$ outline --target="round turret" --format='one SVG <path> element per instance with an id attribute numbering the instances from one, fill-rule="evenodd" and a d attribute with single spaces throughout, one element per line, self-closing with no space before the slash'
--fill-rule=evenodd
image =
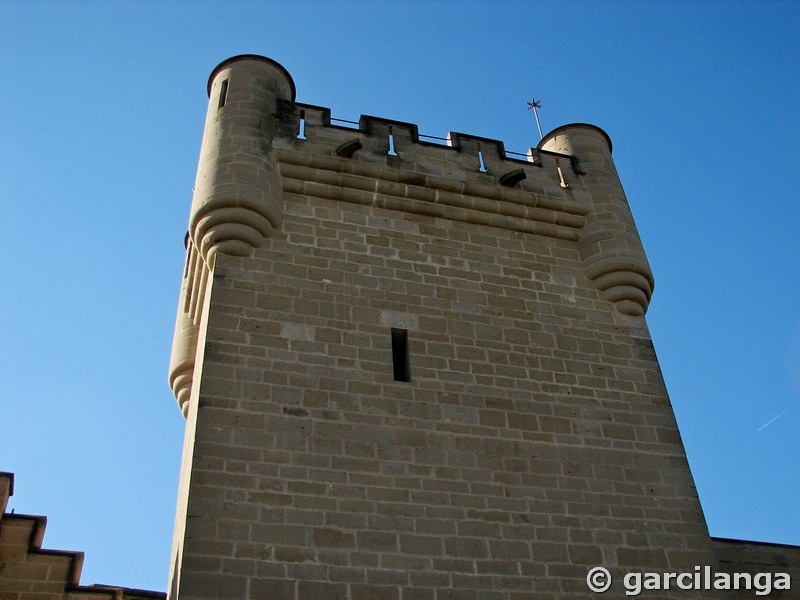
<path id="1" fill-rule="evenodd" d="M 593 209 L 580 235 L 579 249 L 588 276 L 601 292 L 601 297 L 613 303 L 621 313 L 632 315 L 645 315 L 654 286 L 654 280 L 611 155 L 612 144 L 608 135 L 598 127 L 586 124 L 572 124 L 557 128 L 545 136 L 539 144 L 540 149 L 575 156 L 581 183 L 591 197 Z"/>
<path id="2" fill-rule="evenodd" d="M 272 144 L 277 126 L 278 102 L 295 100 L 295 85 L 287 71 L 275 61 L 258 55 L 240 55 L 224 61 L 213 70 L 208 83 L 209 102 L 186 242 L 187 250 L 186 266 L 179 305 L 169 372 L 169 383 L 184 414 L 188 416 L 204 297 L 217 253 L 244 256 L 262 244 L 271 231 L 280 225 L 282 205 L 282 187 Z"/>
<path id="3" fill-rule="evenodd" d="M 272 144 L 277 122 L 277 104 L 279 100 L 295 101 L 295 86 L 287 71 L 275 61 L 256 55 L 242 55 L 228 59 L 214 69 L 208 83 L 209 103 L 189 226 L 190 236 L 208 266 L 216 251 L 236 255 L 248 255 L 252 248 L 260 246 L 273 229 L 280 225 L 282 202 L 280 176 L 272 152 Z"/>

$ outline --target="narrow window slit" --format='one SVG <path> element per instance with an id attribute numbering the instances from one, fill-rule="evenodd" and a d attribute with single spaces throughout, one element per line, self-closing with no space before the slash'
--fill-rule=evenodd
<path id="1" fill-rule="evenodd" d="M 408 337 L 406 329 L 392 328 L 391 335 L 393 366 L 394 381 L 410 382 L 410 365 L 408 347 Z"/>
<path id="2" fill-rule="evenodd" d="M 392 128 L 390 125 L 388 128 L 388 141 L 389 145 L 388 156 L 398 156 L 395 150 L 394 143 L 394 138 Z"/>
<path id="3" fill-rule="evenodd" d="M 227 79 L 222 82 L 221 87 L 219 99 L 218 109 L 223 108 L 226 104 L 229 85 L 229 80 Z"/>
<path id="4" fill-rule="evenodd" d="M 485 165 L 483 153 L 479 142 L 477 146 L 477 151 L 479 162 L 479 171 L 483 173 L 489 172 Z"/>
<path id="5" fill-rule="evenodd" d="M 305 131 L 305 111 L 301 109 L 300 113 L 299 128 L 299 132 L 296 139 L 306 140 Z"/>

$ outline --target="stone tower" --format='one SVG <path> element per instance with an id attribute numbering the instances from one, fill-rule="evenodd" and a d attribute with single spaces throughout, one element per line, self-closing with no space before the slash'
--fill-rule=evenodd
<path id="1" fill-rule="evenodd" d="M 209 77 L 209 104 L 192 207 L 169 382 L 187 420 L 170 589 L 171 598 L 298 600 L 517 600 L 532 598 L 592 597 L 584 581 L 590 567 L 604 564 L 615 574 L 631 570 L 687 570 L 712 563 L 713 550 L 644 317 L 653 288 L 653 278 L 612 160 L 609 136 L 593 125 L 571 124 L 551 132 L 524 158 L 510 158 L 499 141 L 456 133 L 435 141 L 420 135 L 413 124 L 362 115 L 358 124 L 335 121 L 326 108 L 296 103 L 293 79 L 281 65 L 260 56 L 244 55 L 222 62 Z"/>

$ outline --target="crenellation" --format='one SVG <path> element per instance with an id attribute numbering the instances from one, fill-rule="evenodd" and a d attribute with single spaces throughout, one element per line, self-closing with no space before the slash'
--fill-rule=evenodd
<path id="1" fill-rule="evenodd" d="M 417 125 L 388 119 L 364 115 L 360 117 L 357 128 L 332 123 L 330 109 L 304 104 L 282 103 L 278 114 L 284 124 L 282 131 L 287 139 L 282 141 L 282 148 L 308 152 L 310 146 L 316 153 L 325 150 L 328 155 L 344 156 L 348 159 L 358 158 L 360 151 L 362 159 L 376 165 L 389 165 L 398 168 L 495 186 L 499 177 L 513 170 L 524 168 L 525 180 L 520 184 L 525 191 L 534 191 L 551 197 L 564 197 L 563 172 L 560 162 L 569 163 L 573 171 L 578 167 L 572 156 L 546 150 L 530 148 L 526 154 L 507 153 L 502 141 L 451 131 L 441 142 L 426 141 L 433 136 L 420 136 Z M 538 183 L 542 176 L 534 177 L 528 166 L 534 166 L 549 173 L 548 184 Z M 306 137 L 298 142 L 296 129 L 302 111 Z M 389 135 L 392 135 L 397 156 L 389 156 Z M 353 132 L 359 132 L 359 136 L 353 138 Z M 485 169 L 481 171 L 481 158 Z"/>

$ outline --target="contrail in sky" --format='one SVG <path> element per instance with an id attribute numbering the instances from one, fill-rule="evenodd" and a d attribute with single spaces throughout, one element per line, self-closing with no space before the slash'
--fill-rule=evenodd
<path id="1" fill-rule="evenodd" d="M 756 430 L 760 431 L 762 430 L 775 421 L 798 403 L 796 401 L 785 408 L 781 411 L 775 416 L 763 425 Z"/>

